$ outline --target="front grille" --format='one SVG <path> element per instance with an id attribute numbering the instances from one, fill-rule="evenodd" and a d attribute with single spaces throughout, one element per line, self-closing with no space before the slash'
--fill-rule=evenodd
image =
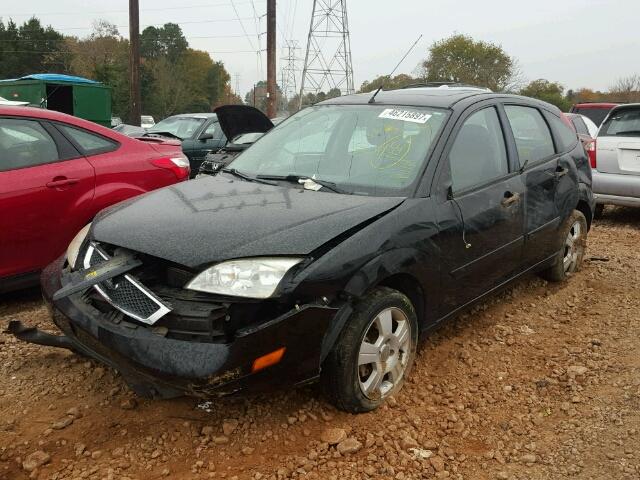
<path id="1" fill-rule="evenodd" d="M 168 313 L 171 309 L 162 302 L 155 295 L 129 274 L 103 282 L 93 286 L 113 307 L 136 320 L 149 324 L 155 324 L 160 318 Z M 85 253 L 84 268 L 90 268 L 109 259 L 109 255 L 96 244 L 92 242 Z"/>
<path id="2" fill-rule="evenodd" d="M 211 295 L 204 293 L 187 290 L 183 288 L 193 277 L 194 273 L 181 267 L 158 258 L 142 254 L 137 254 L 143 265 L 109 282 L 102 282 L 84 296 L 84 301 L 104 314 L 103 319 L 118 324 L 126 325 L 131 328 L 146 328 L 163 337 L 180 340 L 212 343 L 217 342 L 224 342 L 229 338 L 228 325 L 230 305 L 224 302 L 213 301 Z M 95 265 L 117 254 L 118 247 L 95 242 L 84 251 L 85 267 Z M 157 301 L 166 310 L 162 316 L 157 317 L 158 305 Z M 152 322 L 147 320 L 155 315 L 156 319 Z"/>

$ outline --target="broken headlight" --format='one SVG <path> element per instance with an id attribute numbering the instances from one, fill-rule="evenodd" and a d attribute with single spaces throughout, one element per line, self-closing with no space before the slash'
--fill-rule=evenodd
<path id="1" fill-rule="evenodd" d="M 66 255 L 68 263 L 72 270 L 73 270 L 76 265 L 77 258 L 81 247 L 90 229 L 91 223 L 82 228 L 70 243 L 67 249 Z"/>
<path id="2" fill-rule="evenodd" d="M 221 263 L 204 270 L 186 285 L 187 289 L 223 295 L 253 298 L 268 298 L 272 296 L 280 282 L 288 271 L 303 260 L 302 258 L 277 258 L 257 258 L 233 260 Z"/>

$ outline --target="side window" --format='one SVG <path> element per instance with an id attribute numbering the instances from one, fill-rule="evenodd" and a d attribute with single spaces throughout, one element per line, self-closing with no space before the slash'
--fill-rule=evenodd
<path id="1" fill-rule="evenodd" d="M 60 158 L 56 144 L 52 138 L 39 122 L 31 120 L 0 118 L 0 171 L 5 171 L 35 166 L 55 162 Z"/>
<path id="2" fill-rule="evenodd" d="M 533 163 L 546 158 L 555 154 L 555 150 L 551 133 L 542 115 L 538 109 L 530 107 L 506 105 L 505 110 L 513 132 L 519 157 L 520 165 L 524 165 L 526 161 Z"/>
<path id="3" fill-rule="evenodd" d="M 204 131 L 203 133 L 206 134 L 212 134 L 213 136 L 213 140 L 218 140 L 222 139 L 223 135 L 223 133 L 220 127 L 218 122 L 214 122 L 208 126 Z"/>
<path id="4" fill-rule="evenodd" d="M 84 130 L 66 125 L 58 124 L 59 128 L 82 148 L 85 154 L 92 155 L 109 152 L 118 149 L 118 144 L 101 136 L 88 132 Z"/>
<path id="5" fill-rule="evenodd" d="M 479 111 L 470 116 L 464 123 L 457 136 L 449 155 L 453 188 L 454 192 L 460 191 L 470 187 L 483 184 L 500 177 L 508 173 L 508 162 L 504 137 L 495 107 L 490 107 Z"/>
<path id="6" fill-rule="evenodd" d="M 547 113 L 546 117 L 555 133 L 559 144 L 559 149 L 563 152 L 571 150 L 576 144 L 578 140 L 577 133 L 564 121 L 553 114 Z M 574 119 L 574 125 L 578 122 L 582 125 L 585 134 L 589 135 L 583 120 L 579 118 Z M 578 129 L 578 133 L 583 133 L 582 131 Z"/>
<path id="7" fill-rule="evenodd" d="M 576 129 L 577 133 L 587 135 L 589 134 L 588 130 L 585 123 L 584 122 L 581 118 L 577 117 L 572 117 L 572 122 Z"/>

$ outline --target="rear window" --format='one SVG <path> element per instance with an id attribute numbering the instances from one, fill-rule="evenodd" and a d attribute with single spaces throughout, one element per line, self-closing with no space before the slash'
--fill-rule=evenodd
<path id="1" fill-rule="evenodd" d="M 573 110 L 573 112 L 583 115 L 587 117 L 591 120 L 597 125 L 601 125 L 604 120 L 611 109 L 602 108 L 578 107 Z"/>
<path id="2" fill-rule="evenodd" d="M 611 116 L 602 126 L 599 133 L 599 136 L 640 136 L 640 108 L 626 108 L 614 112 Z"/>
<path id="3" fill-rule="evenodd" d="M 62 124 L 58 125 L 83 151 L 87 155 L 92 155 L 109 152 L 118 149 L 118 144 L 101 136 L 91 133 L 81 129 Z"/>

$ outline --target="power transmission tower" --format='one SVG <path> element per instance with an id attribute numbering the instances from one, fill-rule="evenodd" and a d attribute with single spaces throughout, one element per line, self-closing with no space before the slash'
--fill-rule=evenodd
<path id="1" fill-rule="evenodd" d="M 354 92 L 352 60 L 346 4 L 346 0 L 314 0 L 300 93 L 300 107 L 302 107 L 303 98 L 306 93 L 316 94 L 325 90 L 338 89 L 344 94 L 350 94 Z"/>
<path id="2" fill-rule="evenodd" d="M 296 76 L 297 70 L 297 60 L 296 51 L 299 50 L 298 42 L 294 40 L 290 40 L 286 42 L 286 48 L 285 55 L 282 59 L 284 65 L 281 72 L 282 78 L 282 93 L 285 98 L 290 99 L 294 97 L 298 93 Z"/>

